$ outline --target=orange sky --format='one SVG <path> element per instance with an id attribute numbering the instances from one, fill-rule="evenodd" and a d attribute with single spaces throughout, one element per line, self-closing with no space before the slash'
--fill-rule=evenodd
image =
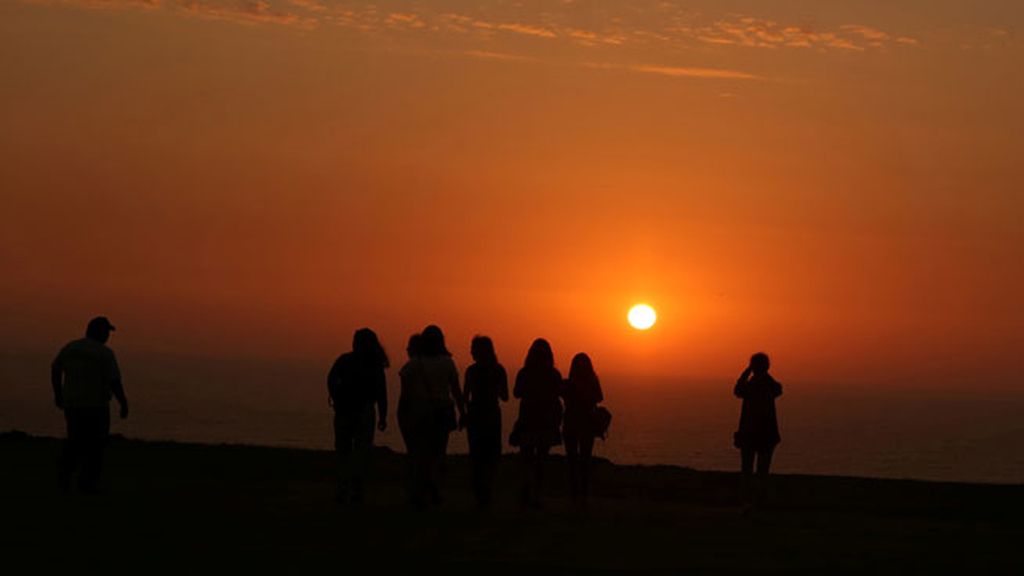
<path id="1" fill-rule="evenodd" d="M 106 313 L 121 327 L 114 344 L 126 351 L 330 358 L 346 346 L 356 326 L 377 328 L 396 359 L 409 332 L 435 321 L 445 328 L 461 363 L 473 333 L 494 335 L 504 362 L 517 367 L 531 337 L 548 336 L 563 366 L 576 350 L 591 351 L 599 370 L 624 374 L 732 377 L 752 351 L 766 349 L 789 379 L 1016 387 L 1024 341 L 1024 167 L 1024 48 L 1019 37 L 1024 5 L 1016 1 L 768 2 L 422 2 L 133 0 L 37 0 L 0 3 L 0 176 L 4 223 L 0 230 L 0 308 L 7 350 L 49 350 L 80 331 L 91 314 Z M 658 308 L 661 322 L 650 333 L 635 333 L 624 323 L 627 307 L 643 299 Z"/>

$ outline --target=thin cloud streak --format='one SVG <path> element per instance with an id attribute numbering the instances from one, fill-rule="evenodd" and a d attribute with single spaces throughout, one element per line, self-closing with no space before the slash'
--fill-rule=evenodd
<path id="1" fill-rule="evenodd" d="M 628 69 L 637 72 L 672 77 L 682 77 L 712 79 L 757 80 L 761 77 L 749 73 L 733 70 L 725 69 L 690 67 L 661 66 L 657 65 L 636 65 L 628 67 Z"/>

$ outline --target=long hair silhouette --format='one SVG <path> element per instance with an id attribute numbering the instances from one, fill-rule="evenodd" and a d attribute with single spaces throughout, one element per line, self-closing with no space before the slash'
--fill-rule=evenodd
<path id="1" fill-rule="evenodd" d="M 442 330 L 437 325 L 429 325 L 422 331 L 421 347 L 421 351 L 424 356 L 452 356 L 446 347 L 445 340 Z"/>
<path id="2" fill-rule="evenodd" d="M 554 359 L 552 349 L 549 342 L 546 339 L 538 338 L 531 344 L 524 362 L 524 368 L 537 369 L 554 369 Z"/>
<path id="3" fill-rule="evenodd" d="M 573 357 L 570 368 L 568 379 L 573 382 L 583 383 L 592 387 L 599 386 L 599 380 L 589 356 L 585 353 L 578 353 Z"/>
<path id="4" fill-rule="evenodd" d="M 483 365 L 487 365 L 492 366 L 498 364 L 498 361 L 493 343 L 490 337 L 477 335 L 471 340 L 471 355 L 474 361 Z"/>

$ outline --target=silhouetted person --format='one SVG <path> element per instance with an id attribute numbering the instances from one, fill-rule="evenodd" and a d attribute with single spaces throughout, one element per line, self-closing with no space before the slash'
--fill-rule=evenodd
<path id="1" fill-rule="evenodd" d="M 70 342 L 60 350 L 51 367 L 51 379 L 56 407 L 64 411 L 67 428 L 67 437 L 59 464 L 59 484 L 62 490 L 70 491 L 73 476 L 81 464 L 81 471 L 78 477 L 78 487 L 82 492 L 91 493 L 97 492 L 104 448 L 108 438 L 110 426 L 109 402 L 113 394 L 120 404 L 120 416 L 123 420 L 128 414 L 128 402 L 125 395 L 117 362 L 114 353 L 106 344 L 114 327 L 107 318 L 102 316 L 91 319 L 87 326 L 85 338 Z"/>
<path id="2" fill-rule="evenodd" d="M 734 443 L 741 452 L 741 462 L 743 478 L 743 490 L 748 498 L 755 468 L 755 457 L 757 474 L 761 481 L 754 496 L 756 500 L 764 489 L 763 483 L 768 475 L 774 449 L 781 439 L 778 428 L 775 403 L 775 399 L 782 394 L 782 386 L 768 373 L 770 366 L 770 359 L 764 352 L 752 355 L 749 365 L 740 376 L 734 388 L 734 394 L 742 400 L 742 404 L 739 428 L 734 437 Z"/>
<path id="3" fill-rule="evenodd" d="M 409 502 L 417 502 L 421 499 L 419 493 L 426 481 L 419 478 L 424 451 L 422 439 L 429 436 L 425 431 L 429 405 L 423 401 L 425 394 L 421 389 L 423 385 L 422 379 L 417 378 L 409 368 L 414 360 L 418 360 L 422 354 L 422 335 L 417 333 L 410 336 L 406 349 L 408 360 L 400 371 L 400 394 L 397 412 L 399 426 L 407 454 L 407 487 Z"/>
<path id="4" fill-rule="evenodd" d="M 554 359 L 550 344 L 545 339 L 536 339 L 531 345 L 522 368 L 517 372 L 513 393 L 516 398 L 520 399 L 518 419 L 513 433 L 520 448 L 524 467 L 522 501 L 525 506 L 539 507 L 544 464 L 551 447 L 561 442 L 559 429 L 561 422 L 562 408 L 559 396 L 562 380 L 560 373 L 554 366 Z"/>
<path id="5" fill-rule="evenodd" d="M 466 369 L 464 383 L 464 395 L 467 406 L 466 421 L 474 481 L 474 492 L 479 507 L 486 507 L 490 503 L 494 479 L 502 448 L 502 428 L 500 402 L 510 399 L 506 371 L 497 359 L 492 340 L 485 336 L 476 336 L 471 342 L 471 353 L 474 363 Z"/>
<path id="6" fill-rule="evenodd" d="M 373 445 L 375 422 L 377 430 L 384 431 L 387 426 L 387 400 L 385 370 L 389 365 L 388 358 L 375 333 L 366 327 L 356 331 L 353 338 L 352 351 L 339 356 L 331 368 L 327 380 L 330 404 L 334 409 L 335 448 L 338 459 L 339 472 L 336 498 L 340 503 L 349 500 L 357 503 L 363 501 L 364 481 Z"/>
<path id="7" fill-rule="evenodd" d="M 440 487 L 444 473 L 444 464 L 449 436 L 465 412 L 459 382 L 458 371 L 446 347 L 443 334 L 439 327 L 431 325 L 424 329 L 418 342 L 419 354 L 410 358 L 400 371 L 403 395 L 401 400 L 409 426 L 406 442 L 413 461 L 411 485 L 411 502 L 416 505 L 423 505 L 428 498 L 435 505 L 441 501 Z"/>
<path id="8" fill-rule="evenodd" d="M 423 395 L 417 390 L 412 389 L 420 384 L 410 373 L 406 368 L 411 361 L 421 356 L 422 342 L 422 335 L 418 333 L 410 336 L 406 349 L 408 360 L 400 371 L 400 392 L 397 413 L 399 427 L 410 461 L 414 451 L 414 446 L 422 417 L 417 411 L 423 405 L 414 399 Z"/>
<path id="9" fill-rule="evenodd" d="M 600 434 L 596 421 L 596 406 L 604 399 L 599 380 L 589 356 L 581 352 L 573 358 L 568 377 L 564 383 L 561 392 L 565 408 L 565 413 L 562 432 L 569 471 L 570 493 L 574 502 L 586 504 L 589 491 L 589 476 L 595 438 Z"/>

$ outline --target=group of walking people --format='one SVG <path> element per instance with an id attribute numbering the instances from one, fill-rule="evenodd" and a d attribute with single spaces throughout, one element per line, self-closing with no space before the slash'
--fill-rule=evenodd
<path id="1" fill-rule="evenodd" d="M 466 369 L 461 387 L 458 371 L 440 328 L 432 325 L 408 338 L 407 360 L 400 370 L 401 391 L 396 414 L 408 455 L 408 495 L 411 503 L 422 506 L 439 504 L 449 435 L 459 429 L 467 430 L 476 500 L 482 508 L 489 505 L 504 441 L 500 404 L 510 398 L 507 372 L 499 361 L 490 337 L 473 337 L 470 348 L 473 363 Z M 576 353 L 565 380 L 556 367 L 550 343 L 536 338 L 515 378 L 511 395 L 519 400 L 519 415 L 508 437 L 510 445 L 519 449 L 523 463 L 522 504 L 532 507 L 540 506 L 545 461 L 552 447 L 564 442 L 571 493 L 574 501 L 585 505 L 589 490 L 590 464 L 596 437 L 605 435 L 612 416 L 604 406 L 601 385 L 588 354 Z M 110 399 L 118 399 L 121 419 L 128 416 L 128 404 L 114 352 L 106 344 L 115 327 L 102 315 L 89 321 L 85 337 L 66 344 L 52 362 L 51 379 L 55 406 L 64 412 L 68 435 L 60 460 L 58 477 L 60 488 L 70 492 L 74 476 L 81 492 L 97 492 L 103 453 L 110 427 Z M 388 399 L 385 373 L 390 361 L 376 334 L 366 327 L 355 332 L 351 351 L 338 357 L 327 376 L 329 402 L 334 409 L 335 444 L 340 466 L 337 497 L 342 501 L 361 501 L 376 429 L 383 432 L 388 426 Z M 776 444 L 780 442 L 775 403 L 783 387 L 769 374 L 770 360 L 764 353 L 756 353 L 735 384 L 734 395 L 743 400 L 739 424 L 733 443 L 740 450 L 744 498 L 754 502 L 762 496 Z"/>
<path id="2" fill-rule="evenodd" d="M 401 385 L 397 413 L 398 423 L 408 456 L 408 498 L 417 507 L 440 504 L 449 436 L 460 429 L 467 432 L 476 501 L 481 508 L 489 506 L 503 445 L 501 403 L 510 400 L 508 377 L 489 336 L 476 336 L 469 345 L 473 363 L 467 368 L 460 387 L 459 372 L 447 348 L 442 330 L 433 324 L 408 339 L 407 360 L 399 371 Z M 604 435 L 610 422 L 610 412 L 600 406 L 604 395 L 590 358 L 583 352 L 574 356 L 567 379 L 556 368 L 550 343 L 538 338 L 531 345 L 523 365 L 516 375 L 511 395 L 519 400 L 519 415 L 509 435 L 509 444 L 520 449 L 523 465 L 522 504 L 530 507 L 540 507 L 545 460 L 552 447 L 564 442 L 567 459 L 570 490 L 574 502 L 586 505 L 594 438 Z M 334 427 L 339 464 L 338 501 L 361 502 L 375 430 L 386 430 L 388 413 L 385 371 L 390 362 L 374 331 L 364 327 L 354 334 L 352 351 L 338 357 L 328 375 L 329 402 L 335 410 Z"/>

